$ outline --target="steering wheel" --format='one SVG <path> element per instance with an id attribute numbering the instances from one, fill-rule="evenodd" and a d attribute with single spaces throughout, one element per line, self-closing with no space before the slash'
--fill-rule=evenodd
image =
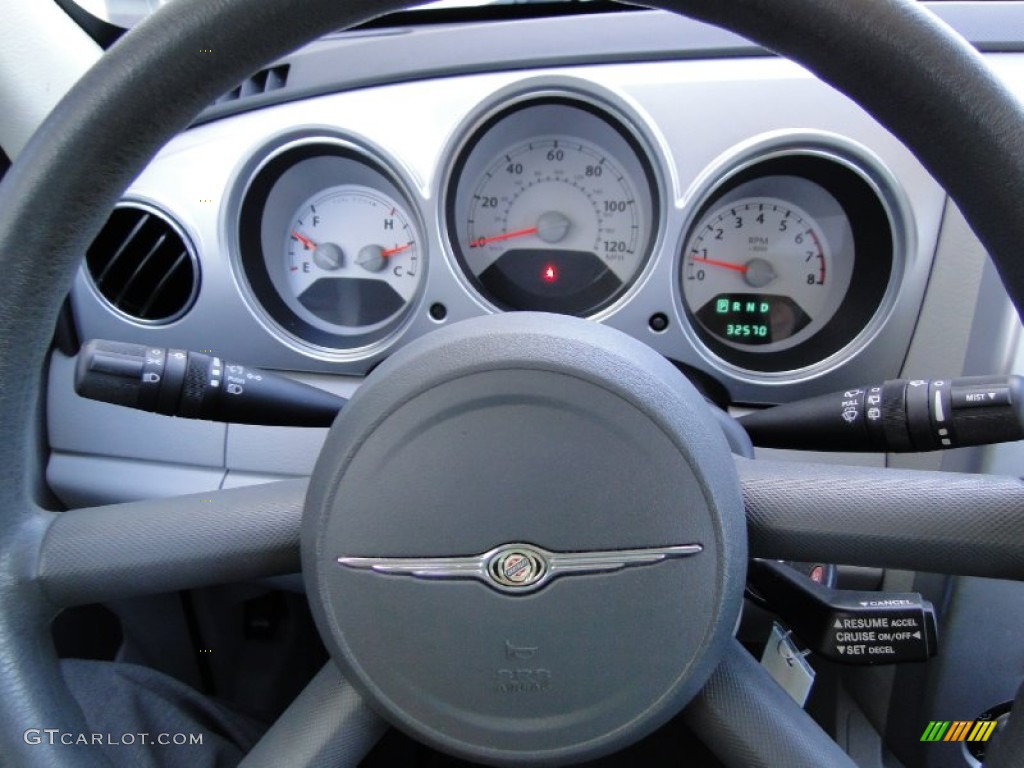
<path id="1" fill-rule="evenodd" d="M 690 727 L 730 766 L 851 766 L 852 762 L 732 639 L 747 555 L 1024 579 L 1024 489 L 1018 479 L 733 460 L 690 390 L 652 352 L 606 328 L 570 319 L 490 318 L 437 332 L 377 369 L 332 430 L 310 486 L 291 482 L 171 499 L 51 514 L 34 502 L 40 472 L 38 406 L 51 331 L 80 256 L 125 188 L 158 149 L 209 103 L 261 65 L 324 33 L 403 7 L 401 0 L 306 0 L 298 12 L 292 0 L 175 0 L 123 38 L 70 92 L 38 131 L 0 186 L 0 257 L 4 265 L 0 325 L 0 753 L 16 765 L 89 767 L 106 763 L 93 749 L 26 742 L 26 727 L 86 733 L 85 718 L 62 680 L 48 623 L 64 607 L 294 572 L 302 562 L 321 633 L 355 688 L 328 664 L 245 761 L 247 765 L 354 765 L 382 729 L 376 710 L 419 737 L 467 756 L 500 762 L 561 761 L 607 752 L 639 737 L 684 707 Z M 916 3 L 893 0 L 662 0 L 651 4 L 725 26 L 801 63 L 863 105 L 909 146 L 952 195 L 989 251 L 1017 307 L 1024 299 L 1024 262 L 1015 253 L 1024 239 L 1024 116 L 1019 103 L 996 81 L 974 50 Z M 513 477 L 529 468 L 527 446 L 543 451 L 564 432 L 634 448 L 661 439 L 665 464 L 676 472 L 662 493 L 613 516 L 585 487 L 595 475 L 586 449 L 580 478 L 539 483 L 567 509 L 582 500 L 599 508 L 598 525 L 581 544 L 572 514 L 561 526 L 524 511 L 525 523 L 487 513 L 445 533 L 460 543 L 447 552 L 432 551 L 429 567 L 476 569 L 467 580 L 416 580 L 370 570 L 392 555 L 407 566 L 426 530 L 375 547 L 371 511 L 396 500 L 373 473 L 409 437 L 470 429 L 484 435 L 496 412 L 513 404 L 528 425 L 507 470 Z M 388 678 L 409 633 L 381 632 L 382 666 L 365 647 L 374 640 L 361 630 L 380 595 L 396 595 L 413 614 L 427 589 L 452 611 L 443 618 L 458 629 L 474 618 L 460 613 L 467 604 L 487 618 L 477 629 L 531 674 L 505 681 L 513 694 L 535 685 L 547 699 L 481 699 L 480 688 L 408 675 Z M 618 674 L 622 653 L 649 652 L 648 631 L 669 644 L 607 685 L 554 677 L 573 661 L 561 650 L 541 673 L 528 657 L 546 650 L 500 625 L 509 618 L 545 616 L 557 630 L 542 634 L 542 644 L 557 645 L 563 628 L 577 643 L 585 639 L 556 615 L 569 594 L 583 601 L 644 598 L 650 588 L 652 620 L 605 634 L 590 669 Z M 660 561 L 612 570 L 606 559 L 627 559 L 626 521 L 636 522 L 640 549 Z M 1024 765 L 1024 746 L 1012 722 L 989 764 Z M 437 491 L 429 522 L 445 521 L 442 500 L 464 508 L 462 497 L 485 498 L 467 485 Z M 468 632 L 457 665 L 472 671 L 485 653 Z M 419 669 L 461 637 L 444 631 L 439 646 L 423 639 Z M 419 465 L 440 489 L 444 462 L 436 457 Z M 572 554 L 590 557 L 587 576 L 571 576 Z M 689 622 L 698 628 L 680 640 L 668 631 Z M 611 610 L 608 619 L 626 621 L 636 612 Z M 465 542 L 486 540 L 498 545 L 492 552 Z M 523 524 L 539 537 L 525 542 Z M 474 716 L 464 703 L 483 702 Z M 480 740 L 495 733 L 497 748 Z"/>

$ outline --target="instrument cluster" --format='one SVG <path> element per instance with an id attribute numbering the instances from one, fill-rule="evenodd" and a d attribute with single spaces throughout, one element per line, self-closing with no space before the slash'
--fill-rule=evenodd
<path id="1" fill-rule="evenodd" d="M 577 90 L 545 88 L 502 97 L 467 120 L 451 143 L 437 191 L 436 211 L 422 204 L 398 165 L 354 137 L 324 133 L 277 141 L 239 179 L 235 265 L 250 303 L 279 337 L 311 357 L 355 361 L 377 355 L 400 337 L 424 301 L 424 277 L 431 269 L 449 269 L 484 311 L 543 311 L 604 320 L 630 304 L 654 262 L 670 260 L 675 307 L 650 322 L 658 332 L 676 316 L 708 366 L 733 376 L 768 377 L 812 371 L 856 352 L 893 302 L 904 257 L 900 235 L 903 228 L 889 191 L 866 160 L 840 148 L 795 139 L 738 155 L 715 172 L 689 201 L 683 231 L 668 231 L 666 214 L 671 198 L 659 151 L 638 117 L 619 104 Z M 429 309 L 434 320 L 444 319 L 444 305 L 434 302 Z M 436 225 L 440 248 L 426 230 Z"/>
<path id="2" fill-rule="evenodd" d="M 197 292 L 187 311 L 164 322 L 137 321 L 111 308 L 86 271 L 76 283 L 72 304 L 84 336 L 180 348 L 207 349 L 269 369 L 359 378 L 408 343 L 443 325 L 495 312 L 538 311 L 588 318 L 631 335 L 705 382 L 723 402 L 782 403 L 857 381 L 891 378 L 905 359 L 938 241 L 945 195 L 909 152 L 844 98 L 783 60 L 734 61 L 734 86 L 721 82 L 719 69 L 685 61 L 618 64 L 426 79 L 326 94 L 252 110 L 193 127 L 169 144 L 128 189 L 122 204 L 174 223 L 197 255 Z M 754 85 L 770 99 L 771 109 L 728 97 Z"/>

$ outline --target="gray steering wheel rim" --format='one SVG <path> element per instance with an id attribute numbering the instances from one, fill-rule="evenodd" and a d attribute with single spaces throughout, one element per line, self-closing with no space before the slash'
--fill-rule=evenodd
<path id="1" fill-rule="evenodd" d="M 35 579 L 41 542 L 53 518 L 33 503 L 34 484 L 40 475 L 35 450 L 37 403 L 51 330 L 81 254 L 124 189 L 160 147 L 209 103 L 257 68 L 318 35 L 404 6 L 397 0 L 307 0 L 300 15 L 289 0 L 177 0 L 128 35 L 77 84 L 38 131 L 0 187 L 0 258 L 5 268 L 5 298 L 0 304 L 0 495 L 0 643 L 5 649 L 0 665 L 4 695 L 0 700 L 0 749 L 17 761 L 39 765 L 93 765 L 100 759 L 92 752 L 27 747 L 18 728 L 26 722 L 84 732 L 82 716 L 62 681 L 48 637 L 48 624 L 57 609 Z M 909 145 L 958 203 L 989 252 L 1018 308 L 1024 299 L 1024 262 L 1015 258 L 1017 244 L 1024 241 L 1024 217 L 1018 217 L 1013 201 L 1024 198 L 1024 120 L 1019 103 L 990 74 L 980 56 L 926 11 L 909 2 L 885 0 L 852 4 L 836 0 L 664 0 L 653 4 L 726 26 L 798 61 L 857 100 Z M 902 76 L 899 93 L 887 91 L 897 70 Z M 35 215 L 45 208 L 65 213 L 51 220 Z M 213 58 L 198 51 L 213 48 Z"/>

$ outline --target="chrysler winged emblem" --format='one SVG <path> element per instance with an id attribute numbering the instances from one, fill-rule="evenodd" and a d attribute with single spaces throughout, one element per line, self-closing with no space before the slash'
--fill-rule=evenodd
<path id="1" fill-rule="evenodd" d="M 703 548 L 701 544 L 693 544 L 648 548 L 582 552 L 553 552 L 530 544 L 506 544 L 477 556 L 426 558 L 378 557 L 339 557 L 337 563 L 348 568 L 371 570 L 380 574 L 402 575 L 431 580 L 471 579 L 481 581 L 498 590 L 513 593 L 532 592 L 557 577 L 615 571 L 629 567 L 651 565 L 665 560 L 699 554 Z"/>

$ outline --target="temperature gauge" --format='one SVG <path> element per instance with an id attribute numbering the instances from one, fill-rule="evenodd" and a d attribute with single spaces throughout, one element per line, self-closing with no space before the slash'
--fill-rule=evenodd
<path id="1" fill-rule="evenodd" d="M 400 315 L 417 292 L 422 274 L 422 263 L 416 231 L 411 217 L 396 200 L 380 191 L 365 186 L 349 184 L 322 190 L 303 203 L 291 219 L 285 236 L 283 265 L 288 293 L 285 300 L 298 315 L 315 326 L 334 332 L 372 330 L 388 323 Z"/>
<path id="2" fill-rule="evenodd" d="M 301 136 L 272 151 L 252 171 L 240 193 L 236 255 L 252 305 L 282 341 L 308 355 L 339 361 L 370 360 L 402 332 L 425 283 L 427 250 L 421 234 L 421 219 L 401 177 L 358 147 L 338 139 Z"/>

